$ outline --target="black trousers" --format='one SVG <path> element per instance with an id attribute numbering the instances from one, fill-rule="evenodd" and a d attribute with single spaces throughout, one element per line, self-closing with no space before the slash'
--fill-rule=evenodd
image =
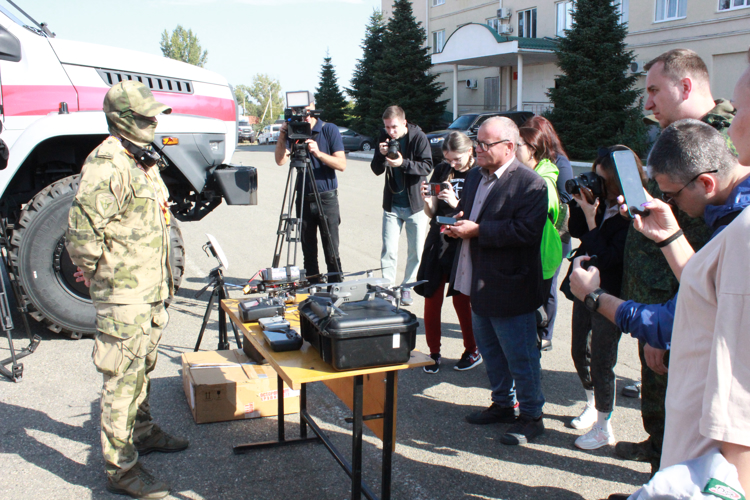
<path id="1" fill-rule="evenodd" d="M 336 273 L 337 265 L 340 269 L 339 244 L 339 226 L 341 220 L 337 193 L 337 189 L 320 193 L 322 214 L 318 210 L 313 194 L 309 194 L 304 197 L 304 208 L 302 212 L 301 231 L 301 243 L 304 267 L 308 276 L 318 275 L 320 272 L 318 262 L 318 244 L 317 233 L 320 228 L 326 265 L 328 273 Z M 323 214 L 327 219 L 330 236 L 330 240 L 326 239 L 323 233 L 322 222 Z M 297 200 L 297 217 L 300 217 L 300 210 L 303 201 L 298 191 Z M 328 275 L 328 282 L 337 282 L 343 278 L 337 274 Z M 315 283 L 319 282 L 320 278 L 312 278 L 310 282 Z"/>
<path id="2" fill-rule="evenodd" d="M 614 410 L 616 378 L 613 370 L 617 361 L 618 344 L 622 334 L 620 330 L 612 323 L 599 314 L 590 312 L 581 301 L 576 299 L 573 304 L 572 323 L 571 353 L 574 364 L 584 388 L 588 390 L 594 390 L 596 411 L 605 412 L 610 412 Z"/>

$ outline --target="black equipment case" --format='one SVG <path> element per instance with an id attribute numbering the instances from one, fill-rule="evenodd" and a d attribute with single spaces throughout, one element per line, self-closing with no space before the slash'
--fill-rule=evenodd
<path id="1" fill-rule="evenodd" d="M 418 320 L 415 315 L 407 311 L 398 309 L 389 302 L 380 298 L 341 304 L 340 308 L 346 315 L 335 312 L 331 315 L 331 306 L 313 296 L 300 304 L 299 311 L 302 337 L 318 351 L 324 361 L 330 364 L 337 370 L 345 370 L 405 363 L 410 359 L 410 353 L 415 347 Z"/>

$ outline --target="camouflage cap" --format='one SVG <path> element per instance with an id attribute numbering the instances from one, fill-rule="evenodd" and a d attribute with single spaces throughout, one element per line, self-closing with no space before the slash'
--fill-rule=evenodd
<path id="1" fill-rule="evenodd" d="M 148 117 L 154 117 L 162 113 L 168 114 L 172 112 L 172 108 L 156 101 L 152 93 L 148 87 L 140 82 L 127 80 L 113 85 L 107 93 L 104 99 L 103 108 L 103 112 L 117 112 L 121 113 L 130 110 L 140 115 Z"/>

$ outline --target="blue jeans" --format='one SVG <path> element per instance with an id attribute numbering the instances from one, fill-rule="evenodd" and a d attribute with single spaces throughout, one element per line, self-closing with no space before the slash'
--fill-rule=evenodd
<path id="1" fill-rule="evenodd" d="M 406 224 L 407 245 L 408 253 L 404 279 L 401 283 L 413 282 L 416 278 L 423 250 L 428 219 L 423 210 L 412 214 L 410 208 L 393 206 L 391 211 L 383 211 L 381 265 L 383 278 L 389 280 L 391 284 L 396 285 L 396 276 L 399 240 L 402 227 Z"/>
<path id="2" fill-rule="evenodd" d="M 475 340 L 484 361 L 492 390 L 492 401 L 503 407 L 513 407 L 518 400 L 521 415 L 536 419 L 541 416 L 545 400 L 541 388 L 541 369 L 540 360 L 541 354 L 537 346 L 536 317 L 534 312 L 512 317 L 484 317 L 472 312 L 472 321 Z"/>

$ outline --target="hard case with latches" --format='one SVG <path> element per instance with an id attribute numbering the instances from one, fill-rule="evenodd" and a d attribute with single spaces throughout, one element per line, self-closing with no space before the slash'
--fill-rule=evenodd
<path id="1" fill-rule="evenodd" d="M 410 359 L 410 353 L 415 348 L 416 334 L 419 323 L 415 315 L 402 309 L 398 309 L 388 301 L 378 298 L 371 300 L 343 303 L 339 308 L 345 315 L 335 311 L 331 315 L 331 306 L 313 296 L 300 304 L 299 311 L 302 337 L 318 351 L 324 361 L 330 364 L 337 370 L 345 370 L 405 363 Z"/>

